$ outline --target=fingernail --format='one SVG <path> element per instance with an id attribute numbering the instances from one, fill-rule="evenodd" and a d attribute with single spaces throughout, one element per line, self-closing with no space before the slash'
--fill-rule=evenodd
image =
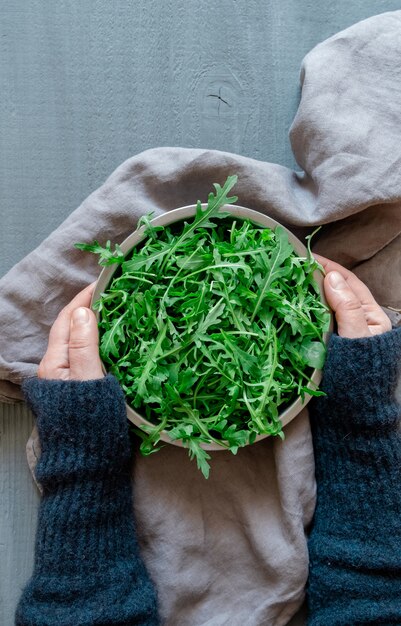
<path id="1" fill-rule="evenodd" d="M 346 283 L 343 277 L 339 272 L 335 271 L 331 271 L 328 276 L 329 281 L 331 286 L 336 290 L 341 289 L 345 287 Z"/>
<path id="2" fill-rule="evenodd" d="M 89 320 L 89 314 L 87 309 L 83 307 L 79 307 L 73 311 L 72 317 L 72 321 L 73 325 L 78 324 L 83 324 L 88 322 Z"/>

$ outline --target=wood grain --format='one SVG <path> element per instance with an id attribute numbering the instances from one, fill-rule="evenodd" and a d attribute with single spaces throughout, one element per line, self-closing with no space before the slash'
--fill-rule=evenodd
<path id="1" fill-rule="evenodd" d="M 0 569 L 0 625 L 11 626 L 16 603 L 21 590 L 32 570 L 33 552 L 37 510 L 39 498 L 26 462 L 25 446 L 32 429 L 33 417 L 22 403 L 18 405 L 0 405 Z"/>
<path id="2" fill-rule="evenodd" d="M 336 0 L 328 4 L 317 0 L 222 0 L 218 2 L 191 0 L 69 2 L 65 0 L 2 0 L 0 30 L 0 187 L 2 227 L 0 231 L 0 277 L 52 232 L 124 159 L 154 146 L 209 147 L 296 167 L 287 136 L 299 99 L 298 77 L 301 58 L 318 42 L 353 23 L 377 13 L 401 8 L 397 0 Z M 10 626 L 20 589 L 31 570 L 37 499 L 26 465 L 24 447 L 33 422 L 30 413 L 22 407 L 2 406 L 0 420 L 2 427 L 0 466 L 0 624 Z"/>
<path id="3" fill-rule="evenodd" d="M 338 0 L 329 4 L 311 0 L 272 0 L 268 3 L 257 0 L 222 0 L 218 3 L 189 0 L 96 2 L 75 2 L 44 0 L 3 0 L 0 27 L 0 183 L 2 222 L 0 233 L 0 276 L 37 245 L 57 226 L 125 159 L 148 148 L 165 145 L 215 148 L 295 167 L 287 135 L 299 100 L 298 74 L 302 58 L 314 45 L 340 29 L 370 15 L 399 7 L 396 0 Z"/>

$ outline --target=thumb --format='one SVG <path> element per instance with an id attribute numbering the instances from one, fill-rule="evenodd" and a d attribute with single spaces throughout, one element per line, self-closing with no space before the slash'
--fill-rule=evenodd
<path id="1" fill-rule="evenodd" d="M 338 334 L 343 337 L 350 338 L 358 338 L 371 336 L 366 317 L 359 298 L 351 288 L 339 271 L 331 271 L 326 276 L 324 280 L 324 285 L 326 298 L 329 304 L 335 313 L 338 329 Z"/>
<path id="2" fill-rule="evenodd" d="M 70 379 L 87 380 L 103 378 L 104 374 L 102 370 L 98 346 L 98 332 L 97 321 L 93 311 L 85 307 L 80 307 L 72 311 L 70 328 L 69 353 Z"/>

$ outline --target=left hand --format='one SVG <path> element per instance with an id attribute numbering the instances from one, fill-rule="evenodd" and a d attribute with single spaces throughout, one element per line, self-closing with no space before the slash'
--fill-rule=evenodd
<path id="1" fill-rule="evenodd" d="M 38 378 L 66 380 L 89 380 L 103 378 L 104 374 L 102 370 L 98 344 L 99 339 L 97 322 L 95 314 L 89 307 L 93 290 L 95 286 L 94 282 L 81 291 L 70 303 L 61 310 L 50 331 L 47 350 L 39 365 Z M 86 316 L 87 322 L 80 315 Z"/>
<path id="2" fill-rule="evenodd" d="M 370 337 L 390 331 L 392 327 L 391 321 L 377 302 L 368 288 L 354 273 L 335 262 L 315 253 L 316 260 L 321 263 L 326 273 L 324 280 L 324 288 L 327 301 L 335 313 L 338 329 L 338 335 L 347 338 L 355 338 Z"/>

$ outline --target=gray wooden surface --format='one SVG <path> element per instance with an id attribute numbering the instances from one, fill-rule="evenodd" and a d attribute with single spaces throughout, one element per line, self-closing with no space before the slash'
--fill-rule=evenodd
<path id="1" fill-rule="evenodd" d="M 145 149 L 161 145 L 216 148 L 295 167 L 287 135 L 299 98 L 298 78 L 300 62 L 308 49 L 337 31 L 374 14 L 401 8 L 400 0 L 335 0 L 329 3 L 318 0 L 218 0 L 173 0 L 140 2 L 133 0 L 85 0 L 77 3 L 64 0 L 2 0 L 0 23 L 0 194 L 1 204 L 0 277 L 37 245 L 75 209 L 123 160 Z M 17 598 L 31 571 L 38 498 L 25 463 L 25 444 L 32 426 L 32 417 L 23 405 L 0 407 L 0 625 L 11 626 Z"/>

